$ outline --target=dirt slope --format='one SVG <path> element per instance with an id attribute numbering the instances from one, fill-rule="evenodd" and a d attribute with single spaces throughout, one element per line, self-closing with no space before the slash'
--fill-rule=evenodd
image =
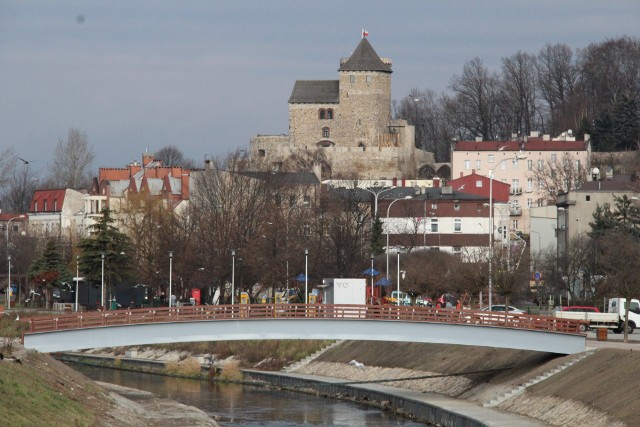
<path id="1" fill-rule="evenodd" d="M 404 381 L 398 385 L 474 401 L 480 404 L 489 399 L 573 358 L 573 357 L 526 351 L 431 344 L 368 342 L 349 341 L 319 356 L 314 362 L 300 369 L 300 372 L 356 379 L 399 378 L 437 374 L 450 374 L 450 377 Z M 640 384 L 640 351 L 602 349 L 560 373 L 527 389 L 525 393 L 504 402 L 497 409 L 514 412 L 544 421 L 552 425 L 575 426 L 640 426 L 639 396 Z M 368 367 L 363 370 L 344 365 L 355 359 Z"/>

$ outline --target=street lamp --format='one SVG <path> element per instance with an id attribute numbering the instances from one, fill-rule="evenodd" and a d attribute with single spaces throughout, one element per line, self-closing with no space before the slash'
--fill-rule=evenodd
<path id="1" fill-rule="evenodd" d="M 231 304 L 234 305 L 235 301 L 234 297 L 235 295 L 235 250 L 231 250 L 232 260 L 232 279 L 231 300 Z"/>
<path id="2" fill-rule="evenodd" d="M 11 308 L 10 307 L 10 297 L 11 277 L 11 255 L 7 255 L 8 261 L 8 283 L 5 294 L 6 306 L 7 309 Z"/>
<path id="3" fill-rule="evenodd" d="M 397 255 L 397 304 L 399 307 L 400 303 L 400 252 L 398 252 Z"/>
<path id="4" fill-rule="evenodd" d="M 16 219 L 26 218 L 25 217 L 27 216 L 25 214 L 21 214 L 21 215 L 14 217 L 10 218 L 7 222 L 6 227 L 6 246 L 7 254 L 9 254 L 9 238 L 10 222 Z"/>
<path id="5" fill-rule="evenodd" d="M 370 272 L 371 278 L 371 305 L 373 305 L 374 301 L 374 285 L 373 281 L 374 261 L 374 255 L 375 254 L 371 253 L 371 268 Z"/>
<path id="6" fill-rule="evenodd" d="M 75 301 L 75 310 L 77 313 L 78 309 L 78 301 L 79 281 L 80 280 L 79 273 L 79 255 L 76 255 L 76 276 L 75 278 L 76 282 Z"/>
<path id="7" fill-rule="evenodd" d="M 168 294 L 169 300 L 169 308 L 173 307 L 172 306 L 172 266 L 173 252 L 169 250 L 169 296 Z"/>
<path id="8" fill-rule="evenodd" d="M 389 215 L 391 206 L 396 202 L 401 200 L 405 200 L 412 199 L 412 196 L 407 196 L 402 199 L 396 199 L 391 202 L 388 206 L 387 210 L 386 229 L 387 227 L 386 238 L 386 275 L 388 279 L 389 273 L 389 219 Z"/>
<path id="9" fill-rule="evenodd" d="M 308 249 L 305 249 L 305 304 L 308 304 Z"/>
<path id="10" fill-rule="evenodd" d="M 370 189 L 368 188 L 363 188 L 364 190 L 369 192 L 374 195 L 374 219 L 377 215 L 378 211 L 378 196 L 382 194 L 384 192 L 392 190 L 396 188 L 396 186 L 392 186 L 390 187 L 374 187 Z"/>
<path id="11" fill-rule="evenodd" d="M 105 253 L 102 253 L 101 256 L 101 304 L 103 311 L 104 309 L 104 296 L 105 298 L 104 291 L 104 269 L 105 257 Z"/>
<path id="12" fill-rule="evenodd" d="M 490 311 L 492 307 L 492 297 L 493 289 L 492 274 L 493 252 L 493 235 L 494 231 L 493 214 L 493 185 L 494 169 L 490 169 L 489 172 L 490 187 L 489 200 L 489 266 L 489 300 L 488 302 Z M 512 158 L 506 158 L 497 163 L 496 167 L 500 166 L 504 161 L 511 160 L 517 163 L 517 160 L 524 159 L 528 156 L 524 154 L 518 154 Z"/>

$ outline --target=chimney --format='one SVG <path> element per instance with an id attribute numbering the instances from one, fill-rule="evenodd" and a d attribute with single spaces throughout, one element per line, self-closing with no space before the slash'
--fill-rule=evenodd
<path id="1" fill-rule="evenodd" d="M 190 190 L 189 186 L 190 180 L 190 175 L 187 173 L 183 173 L 181 176 L 181 199 L 184 200 L 188 200 L 190 197 Z"/>

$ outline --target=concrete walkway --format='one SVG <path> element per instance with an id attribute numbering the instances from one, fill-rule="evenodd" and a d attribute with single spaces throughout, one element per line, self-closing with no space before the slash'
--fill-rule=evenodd
<path id="1" fill-rule="evenodd" d="M 457 415 L 461 418 L 466 418 L 476 421 L 478 425 L 494 427 L 547 427 L 551 425 L 537 420 L 515 414 L 504 413 L 494 409 L 486 408 L 468 401 L 445 397 L 440 395 L 399 388 L 381 384 L 355 384 L 351 383 L 347 386 L 356 390 L 361 390 L 390 395 L 405 400 L 419 403 L 435 409 Z M 339 385 L 347 381 L 338 378 L 292 373 L 256 371 L 252 370 L 242 370 L 248 374 L 255 373 L 261 376 L 277 376 L 293 380 L 298 379 L 335 385 Z M 451 423 L 446 425 L 454 426 L 463 424 Z M 445 413 L 444 418 L 448 418 Z"/>

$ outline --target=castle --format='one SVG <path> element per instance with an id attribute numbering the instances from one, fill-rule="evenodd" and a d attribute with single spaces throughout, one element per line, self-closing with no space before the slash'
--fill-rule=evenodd
<path id="1" fill-rule="evenodd" d="M 404 120 L 391 120 L 391 61 L 378 56 L 366 37 L 364 36 L 350 57 L 341 59 L 338 80 L 297 80 L 289 99 L 289 135 L 259 135 L 251 139 L 251 155 L 253 159 L 262 160 L 273 170 L 286 170 L 297 160 L 300 165 L 320 164 L 322 168 L 322 178 L 359 179 L 406 179 L 417 178 L 420 168 L 434 165 L 434 154 L 415 148 L 415 129 Z"/>

